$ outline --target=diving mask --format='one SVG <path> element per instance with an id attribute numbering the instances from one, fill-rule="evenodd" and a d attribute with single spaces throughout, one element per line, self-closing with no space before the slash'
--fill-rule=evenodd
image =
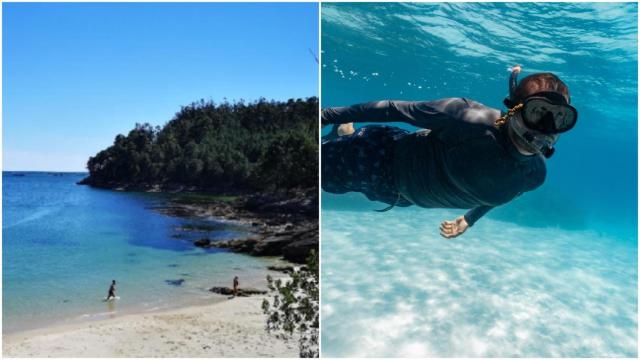
<path id="1" fill-rule="evenodd" d="M 576 109 L 568 104 L 564 96 L 556 92 L 539 92 L 528 97 L 524 100 L 521 112 L 523 120 L 527 127 L 545 134 L 557 134 L 568 131 L 576 125 L 578 113 Z"/>

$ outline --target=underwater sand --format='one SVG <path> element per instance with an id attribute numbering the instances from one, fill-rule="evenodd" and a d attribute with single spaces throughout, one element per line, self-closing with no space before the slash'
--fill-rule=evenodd
<path id="1" fill-rule="evenodd" d="M 529 228 L 485 218 L 460 237 L 448 240 L 438 235 L 438 225 L 442 220 L 455 218 L 459 212 L 444 210 L 397 209 L 383 214 L 358 211 L 335 211 L 324 209 L 322 216 L 322 356 L 399 356 L 584 357 L 637 356 L 637 245 L 635 239 L 614 239 L 589 231 L 569 231 L 551 228 Z"/>

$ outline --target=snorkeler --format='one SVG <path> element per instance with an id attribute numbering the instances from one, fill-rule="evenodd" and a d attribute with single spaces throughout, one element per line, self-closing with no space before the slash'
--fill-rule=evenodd
<path id="1" fill-rule="evenodd" d="M 353 191 L 363 193 L 368 199 L 389 204 L 387 208 L 378 211 L 386 211 L 396 206 L 404 207 L 414 205 L 426 208 L 450 208 L 471 209 L 453 221 L 443 221 L 440 226 L 441 235 L 448 238 L 459 236 L 490 210 L 542 185 L 546 176 L 545 158 L 551 157 L 560 134 L 571 129 L 577 121 L 577 110 L 571 106 L 568 88 L 558 77 L 550 73 L 537 73 L 526 77 L 518 84 L 517 75 L 522 69 L 517 65 L 512 71 L 509 83 L 510 95 L 503 102 L 509 109 L 506 114 L 466 98 L 450 98 L 432 101 L 415 102 L 399 101 L 379 101 L 345 107 L 327 108 L 322 111 L 322 125 L 335 124 L 332 132 L 322 143 L 322 188 L 327 192 L 339 194 Z M 423 129 L 413 132 L 396 127 L 381 125 L 369 125 L 356 130 L 346 125 L 355 122 L 405 122 Z"/>

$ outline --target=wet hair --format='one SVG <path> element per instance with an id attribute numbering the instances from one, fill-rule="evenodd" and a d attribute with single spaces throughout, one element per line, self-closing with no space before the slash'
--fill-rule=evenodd
<path id="1" fill-rule="evenodd" d="M 511 100 L 515 103 L 519 103 L 523 102 L 525 98 L 537 92 L 548 91 L 556 92 L 564 95 L 568 102 L 570 102 L 569 90 L 566 84 L 560 80 L 557 76 L 551 73 L 535 73 L 520 80 Z"/>

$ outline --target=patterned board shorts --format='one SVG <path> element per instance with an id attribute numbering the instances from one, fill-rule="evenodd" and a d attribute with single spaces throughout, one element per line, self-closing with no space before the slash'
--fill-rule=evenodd
<path id="1" fill-rule="evenodd" d="M 398 195 L 393 176 L 393 151 L 395 138 L 408 133 L 408 131 L 396 127 L 388 126 L 371 125 L 360 128 L 350 135 L 323 141 L 321 150 L 322 154 L 322 189 L 328 192 L 339 194 L 350 192 L 362 192 L 369 200 L 378 201 L 397 206 L 407 206 L 411 205 L 407 200 Z"/>

